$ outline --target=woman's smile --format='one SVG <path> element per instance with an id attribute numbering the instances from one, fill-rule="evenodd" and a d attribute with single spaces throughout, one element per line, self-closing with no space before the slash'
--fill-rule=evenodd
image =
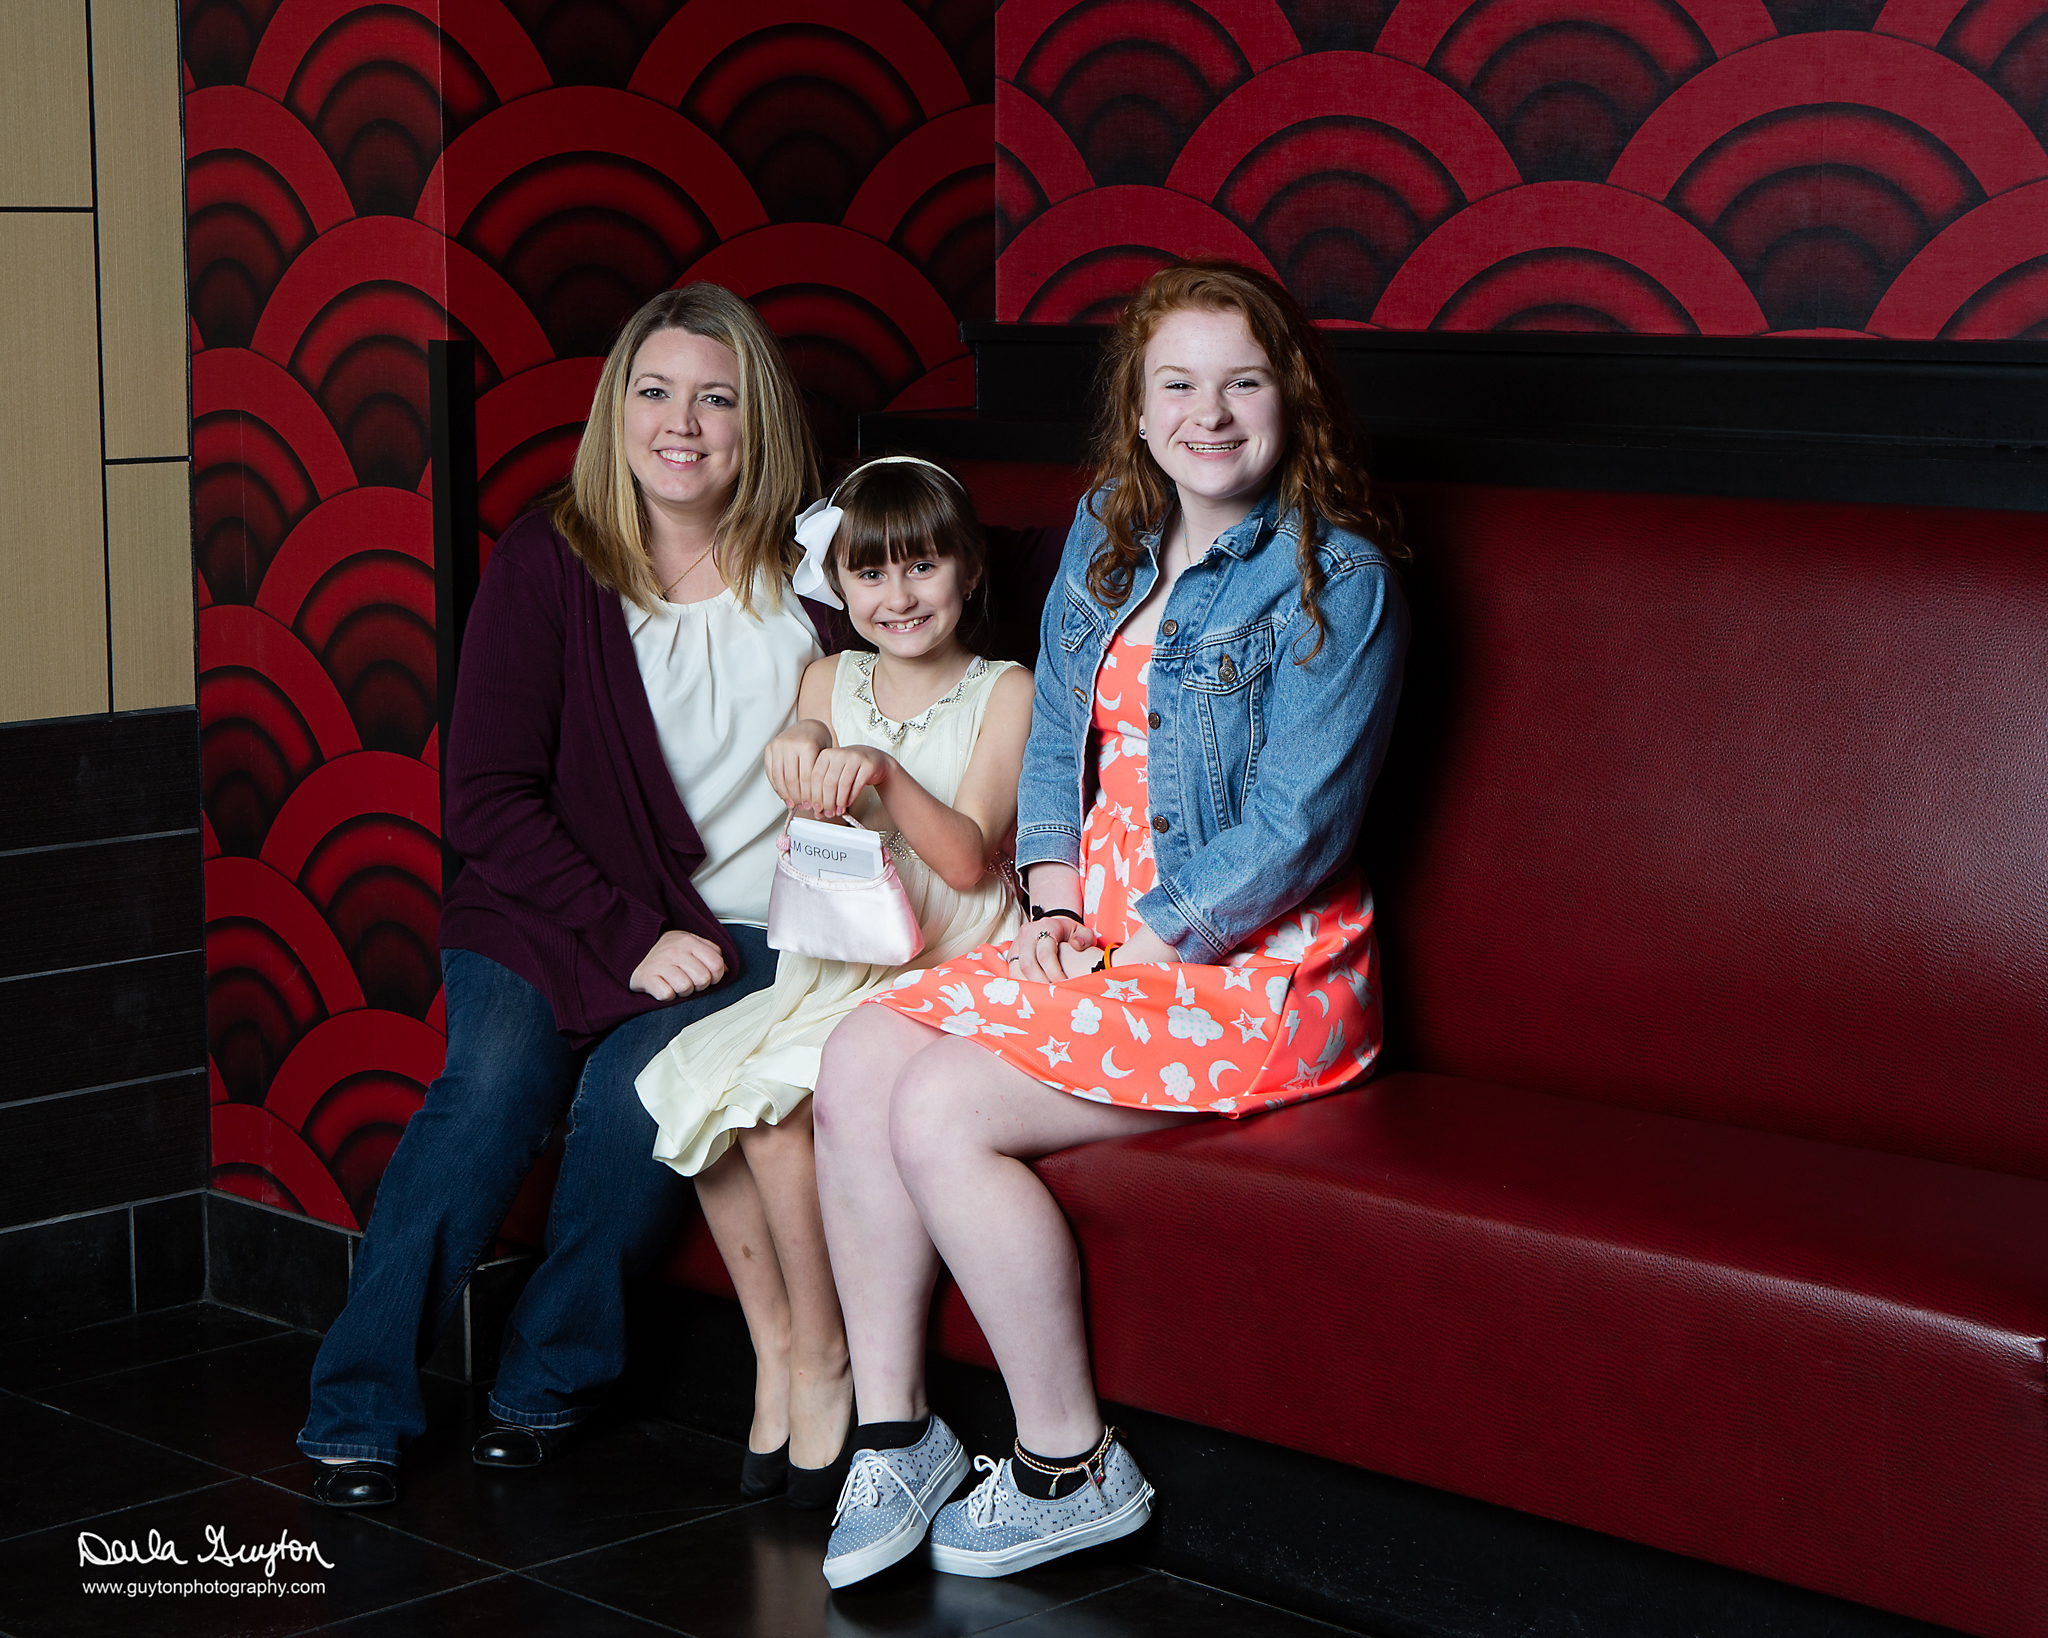
<path id="1" fill-rule="evenodd" d="M 649 509 L 682 517 L 716 514 L 727 503 L 739 473 L 741 432 L 737 382 L 740 372 L 736 354 L 719 342 L 686 330 L 659 331 L 642 345 L 634 361 L 623 413 L 627 461 Z"/>

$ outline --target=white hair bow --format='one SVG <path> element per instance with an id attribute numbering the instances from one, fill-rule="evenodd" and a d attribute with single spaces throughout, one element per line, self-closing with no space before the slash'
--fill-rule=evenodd
<path id="1" fill-rule="evenodd" d="M 843 610 L 844 604 L 834 591 L 825 572 L 826 558 L 844 515 L 843 511 L 828 498 L 814 502 L 797 517 L 794 537 L 804 549 L 804 557 L 792 576 L 792 586 L 797 594 Z"/>
<path id="2" fill-rule="evenodd" d="M 797 594 L 842 610 L 845 606 L 832 587 L 824 567 L 845 512 L 835 504 L 838 488 L 829 498 L 812 503 L 796 519 L 794 532 L 797 543 L 804 548 L 804 557 L 792 576 L 792 587 Z M 961 488 L 959 478 L 934 463 L 916 456 L 882 456 L 847 474 L 847 479 L 870 466 L 886 464 L 913 464 L 928 467 Z"/>

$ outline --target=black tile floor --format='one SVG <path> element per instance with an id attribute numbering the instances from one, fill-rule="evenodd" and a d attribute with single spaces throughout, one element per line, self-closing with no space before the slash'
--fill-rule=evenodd
<path id="1" fill-rule="evenodd" d="M 956 1638 L 991 1632 L 1022 1638 L 1330 1638 L 1341 1629 L 1138 1566 L 1113 1545 L 1001 1581 L 940 1576 L 911 1561 L 859 1588 L 830 1594 L 819 1573 L 829 1516 L 737 1500 L 738 1446 L 651 1416 L 603 1418 L 561 1463 L 526 1474 L 492 1475 L 470 1464 L 466 1448 L 481 1423 L 477 1394 L 459 1384 L 428 1378 L 432 1430 L 409 1457 L 401 1503 L 376 1513 L 334 1513 L 304 1498 L 308 1467 L 291 1443 L 303 1417 L 315 1336 L 211 1304 L 198 1304 L 0 1348 L 0 1635 L 166 1634 L 258 1638 L 315 1632 L 398 1638 L 411 1634 L 612 1638 L 682 1632 L 697 1638 Z M 204 1554 L 285 1542 L 325 1563 L 279 1561 L 275 1572 L 205 1561 Z M 97 1541 L 151 1551 L 152 1540 L 174 1546 L 184 1563 L 80 1564 Z M 130 1594 L 130 1585 L 255 1582 L 288 1590 L 236 1595 L 214 1590 Z"/>

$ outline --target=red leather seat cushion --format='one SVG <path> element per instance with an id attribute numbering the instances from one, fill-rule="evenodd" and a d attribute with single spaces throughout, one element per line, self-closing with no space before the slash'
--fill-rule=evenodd
<path id="1" fill-rule="evenodd" d="M 1098 1383 L 1105 1397 L 1987 1634 L 2048 1631 L 2048 1381 L 2048 1183 L 1444 1077 L 1398 1073 L 1368 1088 L 1234 1124 L 1217 1122 L 1069 1151 L 1039 1163 L 1082 1243 Z M 954 1358 L 991 1362 L 956 1292 L 941 1307 L 941 1342 Z"/>

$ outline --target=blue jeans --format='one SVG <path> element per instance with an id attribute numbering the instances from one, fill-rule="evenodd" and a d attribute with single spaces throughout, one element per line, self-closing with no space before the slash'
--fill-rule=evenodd
<path id="1" fill-rule="evenodd" d="M 501 965 L 469 950 L 442 951 L 448 1033 L 447 1065 L 410 1121 L 381 1181 L 370 1225 L 355 1254 L 347 1304 L 321 1344 L 312 1373 L 310 1416 L 297 1444 L 306 1455 L 396 1462 L 400 1449 L 426 1427 L 417 1369 L 452 1316 L 465 1284 L 493 1240 L 530 1169 L 566 1109 L 571 1124 L 546 1228 L 543 1258 L 508 1319 L 490 1412 L 502 1421 L 538 1428 L 566 1427 L 585 1417 L 625 1367 L 625 1289 L 648 1271 L 673 1234 L 692 1185 L 652 1156 L 657 1128 L 633 1086 L 641 1069 L 685 1026 L 772 982 L 776 959 L 761 929 L 728 924 L 743 964 L 719 987 L 621 1023 L 592 1047 L 573 1049 L 558 1034 L 551 1006 L 533 986 Z"/>

